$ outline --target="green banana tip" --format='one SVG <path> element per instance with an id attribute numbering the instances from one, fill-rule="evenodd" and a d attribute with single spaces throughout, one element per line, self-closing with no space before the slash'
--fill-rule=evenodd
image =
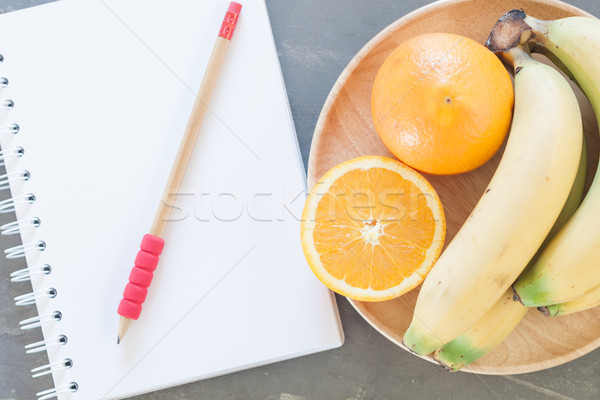
<path id="1" fill-rule="evenodd" d="M 415 328 L 412 324 L 404 334 L 402 341 L 402 346 L 410 352 L 420 356 L 424 356 L 432 353 L 436 350 L 442 347 L 441 344 L 437 347 L 438 341 L 424 333 L 419 331 L 419 328 Z"/>
<path id="2" fill-rule="evenodd" d="M 457 370 L 450 366 L 449 366 L 442 361 L 436 358 L 434 358 L 441 367 L 445 370 L 449 372 L 456 372 Z"/>
<path id="3" fill-rule="evenodd" d="M 406 344 L 404 339 L 403 337 L 402 343 L 401 341 L 403 347 L 411 353 L 417 355 L 419 355 L 412 347 Z"/>

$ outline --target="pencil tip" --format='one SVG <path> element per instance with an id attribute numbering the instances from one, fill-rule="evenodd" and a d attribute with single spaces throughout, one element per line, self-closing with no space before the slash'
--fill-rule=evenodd
<path id="1" fill-rule="evenodd" d="M 133 321 L 132 319 L 124 317 L 121 316 L 119 322 L 119 327 L 118 331 L 117 344 L 119 344 L 123 339 Z"/>

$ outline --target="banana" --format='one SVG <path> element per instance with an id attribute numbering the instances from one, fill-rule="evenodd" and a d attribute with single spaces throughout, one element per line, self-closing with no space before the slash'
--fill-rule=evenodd
<path id="1" fill-rule="evenodd" d="M 577 100 L 569 84 L 558 71 L 533 59 L 525 50 L 525 46 L 519 46 L 506 52 L 507 57 L 515 66 L 515 109 L 510 133 L 503 157 L 485 192 L 469 217 L 426 278 L 420 292 L 411 324 L 404 335 L 403 342 L 408 349 L 421 355 L 428 354 L 461 335 L 488 312 L 515 280 L 538 249 L 560 213 L 575 179 L 582 147 L 582 122 Z"/>
<path id="2" fill-rule="evenodd" d="M 553 317 L 562 315 L 566 315 L 587 310 L 600 305 L 600 286 L 597 287 L 586 293 L 582 296 L 568 302 L 545 306 L 538 307 L 538 310 L 547 316 Z"/>
<path id="3" fill-rule="evenodd" d="M 600 286 L 600 269 L 597 265 L 600 253 L 600 170 L 598 170 L 589 191 L 577 212 L 549 244 L 533 267 L 519 278 L 513 286 L 516 296 L 526 306 L 537 307 L 570 302 Z M 522 27 L 518 38 L 522 43 L 526 41 L 535 41 L 561 61 L 569 70 L 590 101 L 598 118 L 600 118 L 600 64 L 597 59 L 600 52 L 600 20 L 586 17 L 573 17 L 552 21 L 542 21 L 528 16 L 521 11 L 512 10 L 513 19 Z"/>
<path id="4" fill-rule="evenodd" d="M 520 303 L 513 301 L 513 291 L 510 287 L 495 305 L 479 320 L 463 334 L 435 352 L 434 357 L 438 363 L 450 371 L 457 371 L 489 352 L 502 342 L 518 324 L 525 315 L 528 309 Z M 532 266 L 547 244 L 577 210 L 582 200 L 585 180 L 587 161 L 585 138 L 583 135 L 583 143 L 578 171 L 570 193 L 559 216 L 539 250 L 529 263 L 526 269 Z M 600 303 L 600 289 L 597 294 Z"/>
<path id="5" fill-rule="evenodd" d="M 490 351 L 503 341 L 525 315 L 528 309 L 520 303 L 513 300 L 513 290 L 509 288 L 489 311 L 463 334 L 445 345 L 442 349 L 436 351 L 434 355 L 434 359 L 445 368 L 450 371 L 457 371 L 466 365 L 474 361 Z"/>
<path id="6" fill-rule="evenodd" d="M 582 131 L 582 148 L 576 177 L 568 197 L 562 209 L 551 230 L 535 255 L 524 270 L 527 271 L 534 266 L 536 262 L 549 243 L 558 233 L 577 211 L 582 202 L 586 176 L 587 164 L 587 148 L 585 136 Z"/>

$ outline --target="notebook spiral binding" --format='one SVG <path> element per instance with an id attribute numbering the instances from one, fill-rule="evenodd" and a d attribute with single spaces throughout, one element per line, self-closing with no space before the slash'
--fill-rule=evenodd
<path id="1" fill-rule="evenodd" d="M 37 229 L 41 224 L 41 219 L 37 217 L 32 217 L 11 222 L 0 226 L 0 235 L 13 235 L 18 234 L 27 229 Z M 40 315 L 20 321 L 19 325 L 22 330 L 40 329 L 43 325 L 56 323 L 62 319 L 62 312 L 57 310 L 48 314 Z M 25 243 L 4 250 L 5 258 L 10 259 L 24 258 L 30 252 L 40 252 L 46 250 L 46 244 L 43 240 L 29 243 Z M 11 282 L 23 282 L 30 281 L 33 276 L 52 274 L 52 268 L 48 263 L 24 268 L 10 274 Z M 15 297 L 15 306 L 27 306 L 34 305 L 38 299 L 56 297 L 58 293 L 54 287 L 35 291 Z M 26 354 L 39 353 L 53 347 L 66 345 L 68 341 L 67 335 L 61 334 L 56 337 L 25 345 Z M 33 204 L 36 200 L 34 193 L 27 193 L 0 201 L 0 214 L 14 212 L 17 206 L 24 204 Z M 73 368 L 73 362 L 69 357 L 57 362 L 48 364 L 32 369 L 31 373 L 34 378 L 47 375 L 60 370 Z M 79 385 L 73 381 L 65 385 L 59 386 L 37 393 L 38 400 L 45 400 L 56 398 L 62 393 L 77 392 Z M 0 190 L 9 189 L 11 181 L 28 181 L 32 175 L 26 169 L 15 172 L 7 173 L 0 175 Z M 18 146 L 13 148 L 0 150 L 0 166 L 4 165 L 7 158 L 24 156 L 26 150 L 22 147 Z M 16 122 L 0 126 L 0 135 L 10 134 L 15 135 L 20 132 L 20 127 Z M 15 102 L 10 99 L 0 99 L 0 110 L 9 110 L 15 107 Z M 0 75 L 0 88 L 8 87 L 9 79 Z M 0 63 L 4 63 L 4 56 L 0 53 Z"/>

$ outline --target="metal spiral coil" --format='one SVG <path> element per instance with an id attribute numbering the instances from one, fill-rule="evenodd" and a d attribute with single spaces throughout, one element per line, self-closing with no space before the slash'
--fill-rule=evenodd
<path id="1" fill-rule="evenodd" d="M 15 123 L 11 123 L 11 124 L 0 126 L 0 134 L 15 134 L 19 133 L 20 129 L 19 125 Z"/>
<path id="2" fill-rule="evenodd" d="M 34 218 L 29 218 L 8 223 L 0 226 L 0 234 L 5 235 L 11 235 L 20 233 L 23 229 L 28 228 L 38 228 L 41 224 L 41 219 L 37 217 L 32 217 Z"/>
<path id="3" fill-rule="evenodd" d="M 51 273 L 52 269 L 49 264 L 43 264 L 35 266 L 24 268 L 20 270 L 15 271 L 10 274 L 11 282 L 21 282 L 30 281 L 33 275 L 38 275 L 42 274 L 47 275 Z"/>
<path id="4" fill-rule="evenodd" d="M 35 194 L 30 193 L 28 194 L 22 195 L 15 197 L 10 198 L 0 201 L 0 213 L 9 213 L 15 211 L 15 206 L 22 204 L 33 204 L 36 200 Z"/>
<path id="5" fill-rule="evenodd" d="M 25 257 L 28 252 L 35 251 L 45 251 L 46 245 L 44 241 L 39 240 L 37 241 L 12 247 L 4 250 L 5 256 L 8 259 L 13 259 Z"/>
<path id="6" fill-rule="evenodd" d="M 18 146 L 18 147 L 8 149 L 4 151 L 0 151 L 0 166 L 4 166 L 5 164 L 5 160 L 8 158 L 15 157 L 19 157 L 17 158 L 24 157 L 22 156 L 26 153 L 22 147 Z"/>
<path id="7" fill-rule="evenodd" d="M 48 364 L 35 368 L 31 370 L 32 376 L 34 378 L 40 377 L 46 375 L 47 375 L 60 370 L 72 368 L 74 362 L 70 358 L 66 358 L 59 362 L 52 363 Z"/>
<path id="8" fill-rule="evenodd" d="M 24 306 L 31 305 L 35 304 L 38 299 L 47 298 L 55 298 L 58 294 L 57 290 L 53 288 L 48 289 L 40 290 L 18 296 L 14 298 L 15 304 L 17 306 Z"/>
<path id="9" fill-rule="evenodd" d="M 57 337 L 52 339 L 44 340 L 30 344 L 25 346 L 26 352 L 27 354 L 31 354 L 40 352 L 44 351 L 49 348 L 56 346 L 65 345 L 68 341 L 67 335 L 60 335 Z"/>
<path id="10" fill-rule="evenodd" d="M 71 392 L 77 392 L 78 388 L 77 382 L 70 382 L 69 384 L 54 388 L 44 391 L 36 393 L 36 396 L 39 396 L 37 400 L 46 400 L 58 397 L 59 394 Z"/>
<path id="11" fill-rule="evenodd" d="M 8 189 L 10 186 L 10 182 L 20 180 L 25 181 L 29 180 L 31 176 L 30 172 L 26 170 L 16 172 L 8 173 L 0 175 L 0 190 Z"/>
<path id="12" fill-rule="evenodd" d="M 53 268 L 48 264 L 33 265 L 10 273 L 11 282 L 22 282 L 31 281 L 33 276 L 40 277 L 51 274 Z M 0 235 L 12 235 L 19 234 L 25 230 L 38 228 L 41 223 L 41 219 L 37 217 L 28 217 L 4 224 L 0 228 Z M 20 321 L 19 325 L 22 330 L 29 330 L 43 327 L 45 325 L 59 322 L 62 318 L 62 313 L 56 310 L 47 314 L 34 316 Z M 40 240 L 7 248 L 4 252 L 6 259 L 13 259 L 25 257 L 29 252 L 40 252 L 46 250 L 46 243 Z M 53 287 L 28 293 L 13 298 L 16 306 L 23 306 L 34 305 L 38 300 L 55 298 L 58 293 Z M 69 340 L 64 333 L 52 338 L 25 345 L 26 354 L 39 353 L 56 346 L 65 346 Z M 0 201 L 0 214 L 15 212 L 18 206 L 35 203 L 36 197 L 32 192 Z M 73 368 L 73 361 L 69 358 L 64 358 L 63 360 L 38 367 L 30 370 L 34 378 L 51 374 L 57 371 Z M 67 384 L 42 391 L 36 394 L 39 400 L 46 400 L 56 398 L 63 393 L 76 392 L 79 387 L 77 382 L 72 381 Z M 26 169 L 15 172 L 7 172 L 0 176 L 0 190 L 10 189 L 11 182 L 30 180 L 31 174 Z M 0 166 L 4 166 L 7 159 L 24 157 L 25 151 L 23 147 L 18 146 L 0 150 Z M 11 123 L 0 126 L 0 135 L 17 135 L 21 129 L 17 123 Z M 15 103 L 11 98 L 0 99 L 0 111 L 7 112 L 15 107 Z M 0 75 L 0 88 L 8 87 L 9 83 L 9 78 Z M 4 62 L 4 56 L 0 53 L 0 64 Z"/>
<path id="13" fill-rule="evenodd" d="M 14 101 L 10 99 L 6 99 L 1 101 L 0 102 L 0 109 L 10 109 L 14 108 Z"/>
<path id="14" fill-rule="evenodd" d="M 59 311 L 54 311 L 52 313 L 40 316 L 37 316 L 20 321 L 19 325 L 22 330 L 28 330 L 40 327 L 45 324 L 52 322 L 60 321 L 62 318 L 62 313 Z"/>

